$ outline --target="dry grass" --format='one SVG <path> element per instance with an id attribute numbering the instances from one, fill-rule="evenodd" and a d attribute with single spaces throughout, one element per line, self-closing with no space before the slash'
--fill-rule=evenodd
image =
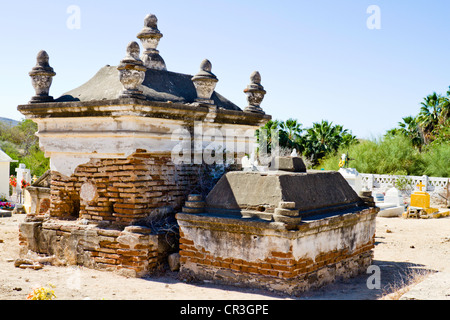
<path id="1" fill-rule="evenodd" d="M 382 300 L 398 300 L 406 293 L 415 285 L 421 282 L 433 272 L 432 270 L 417 268 L 409 267 L 405 273 L 400 275 L 400 279 L 390 284 L 383 289 Z"/>

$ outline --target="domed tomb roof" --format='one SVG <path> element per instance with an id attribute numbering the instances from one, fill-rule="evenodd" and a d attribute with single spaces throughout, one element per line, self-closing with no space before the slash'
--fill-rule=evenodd
<path id="1" fill-rule="evenodd" d="M 143 92 L 145 100 L 163 102 L 193 103 L 197 97 L 196 90 L 192 81 L 193 76 L 164 70 L 148 69 L 145 73 L 145 78 L 140 88 Z M 55 102 L 83 101 L 104 100 L 110 100 L 117 99 L 123 89 L 116 66 L 111 66 L 107 65 L 99 70 L 91 79 L 84 84 L 64 94 L 55 100 Z M 214 91 L 211 98 L 216 106 L 223 109 L 241 111 L 238 106 L 215 91 Z"/>

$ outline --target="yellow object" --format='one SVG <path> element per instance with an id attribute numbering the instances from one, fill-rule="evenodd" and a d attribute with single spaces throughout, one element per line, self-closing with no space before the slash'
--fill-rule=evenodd
<path id="1" fill-rule="evenodd" d="M 402 215 L 405 218 L 414 217 L 419 218 L 419 213 L 421 218 L 430 218 L 428 217 L 438 218 L 442 216 L 438 208 L 430 208 L 430 195 L 426 192 L 421 189 L 427 186 L 421 182 L 416 186 L 421 190 L 416 192 L 411 195 L 410 209 Z"/>
<path id="2" fill-rule="evenodd" d="M 447 211 L 443 211 L 434 213 L 431 215 L 433 218 L 438 218 L 450 216 L 450 212 L 448 209 Z"/>
<path id="3" fill-rule="evenodd" d="M 51 300 L 54 298 L 56 298 L 56 296 L 54 292 L 51 288 L 54 288 L 54 286 L 50 284 L 49 283 L 50 288 L 47 287 L 36 288 L 28 295 L 27 300 Z"/>
<path id="4" fill-rule="evenodd" d="M 419 187 L 420 191 L 421 192 L 422 192 L 422 188 L 427 186 L 425 185 L 421 182 L 419 182 L 421 183 L 415 186 Z"/>
<path id="5" fill-rule="evenodd" d="M 402 218 L 406 218 L 405 219 L 413 217 L 416 218 L 439 218 L 446 217 L 450 216 L 450 210 L 440 211 L 439 209 L 435 208 L 427 208 L 422 210 L 424 212 L 422 212 L 419 217 L 419 212 L 415 209 L 408 209 L 407 212 L 402 213 Z"/>
<path id="6" fill-rule="evenodd" d="M 339 162 L 339 168 L 341 168 L 345 167 L 348 163 L 347 155 L 346 154 L 342 154 L 341 159 Z"/>
<path id="7" fill-rule="evenodd" d="M 430 196 L 428 193 L 424 192 L 416 192 L 411 195 L 411 201 L 410 205 L 414 207 L 425 208 L 429 208 L 430 206 Z"/>
<path id="8" fill-rule="evenodd" d="M 434 213 L 439 212 L 439 209 L 435 208 L 425 208 L 424 210 L 426 214 L 430 215 Z"/>

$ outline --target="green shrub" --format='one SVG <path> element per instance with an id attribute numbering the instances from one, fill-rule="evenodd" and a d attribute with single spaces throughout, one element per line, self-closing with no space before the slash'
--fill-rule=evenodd
<path id="1" fill-rule="evenodd" d="M 337 170 L 340 157 L 342 153 L 348 153 L 349 160 L 349 167 L 356 168 L 357 171 L 363 173 L 403 175 L 423 175 L 426 164 L 422 156 L 417 149 L 413 147 L 411 141 L 407 138 L 399 135 L 395 135 L 371 140 L 365 140 L 358 144 L 352 145 L 345 149 L 340 149 L 333 155 L 325 157 L 317 168 L 323 168 L 327 170 Z"/>
<path id="2" fill-rule="evenodd" d="M 423 174 L 430 176 L 439 177 L 450 177 L 450 143 L 445 143 L 433 144 L 428 146 L 423 154 L 423 158 L 425 165 L 424 169 Z"/>
<path id="3" fill-rule="evenodd" d="M 19 163 L 24 163 L 31 171 L 31 175 L 41 176 L 46 171 L 49 169 L 49 159 L 44 157 L 44 153 L 39 147 L 39 142 L 37 137 L 35 134 L 38 128 L 34 122 L 30 120 L 24 120 L 17 125 L 13 127 L 6 126 L 0 123 L 0 148 L 14 160 L 19 160 L 16 162 L 11 162 L 10 169 L 11 174 L 15 174 L 15 170 L 19 165 Z"/>

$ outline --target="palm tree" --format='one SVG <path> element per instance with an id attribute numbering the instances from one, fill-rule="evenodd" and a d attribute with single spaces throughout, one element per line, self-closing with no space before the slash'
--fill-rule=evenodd
<path id="1" fill-rule="evenodd" d="M 295 149 L 300 153 L 309 158 L 313 163 L 317 163 L 320 159 L 329 153 L 335 152 L 341 147 L 347 147 L 354 143 L 358 143 L 358 139 L 340 125 L 333 125 L 333 123 L 323 120 L 319 123 L 313 123 L 312 127 L 304 131 L 301 127 L 302 125 L 296 120 L 291 118 L 283 122 L 276 120 L 271 120 L 262 127 L 256 131 L 256 135 L 259 146 L 259 156 L 270 156 L 274 147 L 278 146 L 282 148 Z M 275 141 L 276 137 L 279 140 Z"/>
<path id="2" fill-rule="evenodd" d="M 342 126 L 333 126 L 332 123 L 325 120 L 323 120 L 319 123 L 313 123 L 313 126 L 307 130 L 305 138 L 305 155 L 311 158 L 312 162 L 316 162 L 328 153 L 336 151 L 339 147 L 341 143 L 342 139 L 340 133 L 342 133 Z"/>
<path id="3" fill-rule="evenodd" d="M 408 116 L 402 118 L 403 122 L 398 123 L 399 127 L 398 132 L 409 138 L 414 146 L 419 148 L 420 151 L 422 146 L 423 142 L 422 132 L 418 123 L 418 119 L 416 117 Z"/>
<path id="4" fill-rule="evenodd" d="M 347 148 L 351 147 L 349 146 L 351 145 L 359 143 L 359 141 L 356 136 L 352 135 L 353 134 L 346 129 L 344 133 L 342 133 L 341 138 L 342 138 L 340 146 Z"/>
<path id="5" fill-rule="evenodd" d="M 443 103 L 441 104 L 440 123 L 441 124 L 443 124 L 447 122 L 450 118 L 450 87 L 449 85 L 449 89 L 446 94 L 446 97 L 443 98 Z"/>
<path id="6" fill-rule="evenodd" d="M 269 120 L 264 126 L 256 130 L 255 134 L 257 139 L 258 147 L 258 151 L 264 153 L 271 153 L 273 143 L 274 143 L 273 139 L 275 139 L 275 134 L 280 134 L 280 130 L 281 122 L 277 120 Z"/>
<path id="7" fill-rule="evenodd" d="M 358 143 L 356 136 L 352 135 L 352 134 L 348 129 L 344 129 L 342 125 L 336 125 L 334 128 L 336 139 L 336 150 L 340 147 L 344 147 L 348 148 L 351 144 Z"/>
<path id="8" fill-rule="evenodd" d="M 280 146 L 292 149 L 297 149 L 297 151 L 302 152 L 302 145 L 300 144 L 301 138 L 301 134 L 303 130 L 302 128 L 302 124 L 296 120 L 291 118 L 283 122 L 280 123 L 280 128 L 283 132 L 282 136 L 285 136 L 285 141 L 279 141 L 284 143 Z"/>
<path id="9" fill-rule="evenodd" d="M 446 98 L 440 95 L 435 92 L 434 92 L 423 99 L 425 100 L 420 104 L 422 105 L 419 114 L 417 118 L 418 123 L 421 128 L 423 132 L 424 140 L 425 144 L 427 144 L 433 140 L 434 136 L 433 132 L 439 122 L 442 109 L 442 105 L 447 103 Z"/>

